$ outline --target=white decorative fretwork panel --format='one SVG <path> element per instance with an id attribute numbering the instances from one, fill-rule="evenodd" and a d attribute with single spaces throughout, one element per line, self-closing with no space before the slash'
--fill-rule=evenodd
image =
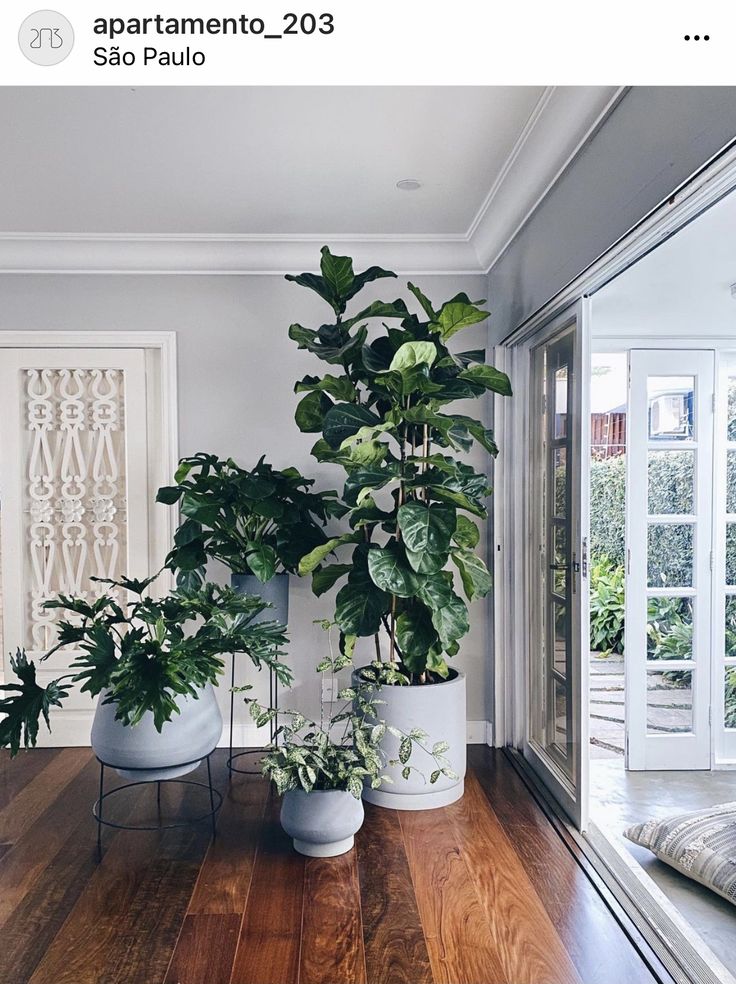
<path id="1" fill-rule="evenodd" d="M 105 591 L 105 586 L 90 581 L 90 576 L 114 577 L 127 569 L 126 533 L 127 529 L 125 402 L 125 373 L 116 368 L 34 368 L 22 370 L 23 416 L 23 490 L 25 616 L 24 634 L 27 646 L 34 651 L 45 651 L 54 643 L 56 611 L 43 609 L 44 601 L 61 593 L 92 597 Z"/>

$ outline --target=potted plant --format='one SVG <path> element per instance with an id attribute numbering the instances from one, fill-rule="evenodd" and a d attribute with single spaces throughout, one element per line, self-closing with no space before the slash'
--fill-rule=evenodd
<path id="1" fill-rule="evenodd" d="M 381 701 L 373 685 L 359 678 L 349 687 L 337 690 L 337 673 L 351 665 L 352 640 L 343 640 L 340 653 L 335 653 L 330 639 L 330 655 L 318 663 L 317 672 L 331 674 L 334 699 L 322 707 L 319 721 L 310 720 L 299 712 L 265 707 L 254 700 L 245 698 L 256 724 L 263 727 L 277 715 L 286 722 L 280 725 L 262 761 L 262 772 L 274 782 L 277 792 L 282 795 L 281 824 L 292 839 L 296 852 L 315 857 L 332 857 L 350 851 L 364 818 L 362 799 L 364 783 L 374 790 L 392 780 L 385 772 L 386 768 L 399 768 L 402 778 L 406 780 L 419 771 L 409 761 L 415 747 L 420 748 L 432 763 L 431 782 L 436 782 L 442 773 L 451 774 L 443 743 L 430 749 L 426 744 L 427 735 L 418 728 L 403 734 L 381 720 Z M 390 726 L 401 747 L 400 758 L 388 763 L 382 741 Z M 320 623 L 328 632 L 333 626 L 327 621 Z M 390 667 L 384 668 L 385 679 L 390 680 Z"/>
<path id="2" fill-rule="evenodd" d="M 101 761 L 114 765 L 123 776 L 149 781 L 174 778 L 192 771 L 219 741 L 223 723 L 212 686 L 224 668 L 222 654 L 244 651 L 259 669 L 263 664 L 273 669 L 282 683 L 289 684 L 292 675 L 280 659 L 286 639 L 282 625 L 255 620 L 267 606 L 261 599 L 239 595 L 230 588 L 208 583 L 196 588 L 182 587 L 157 600 L 147 592 L 155 577 L 140 581 L 124 578 L 104 581 L 111 589 L 94 601 L 63 596 L 45 603 L 45 607 L 60 609 L 70 616 L 58 625 L 58 643 L 41 660 L 63 647 L 74 647 L 72 670 L 42 688 L 36 681 L 36 666 L 20 650 L 11 662 L 19 681 L 0 686 L 9 695 L 0 700 L 0 745 L 17 754 L 22 740 L 26 747 L 35 746 L 42 714 L 49 728 L 49 710 L 63 704 L 72 684 L 81 683 L 81 691 L 100 698 L 96 707 L 90 744 Z M 126 591 L 133 599 L 122 603 L 117 597 Z M 167 767 L 185 763 L 181 769 Z"/>
<path id="3" fill-rule="evenodd" d="M 380 687 L 384 719 L 402 734 L 417 728 L 449 743 L 454 778 L 442 774 L 431 791 L 413 776 L 401 790 L 366 789 L 365 797 L 372 802 L 407 809 L 424 809 L 449 803 L 462 796 L 466 742 L 465 678 L 447 664 L 469 627 L 467 604 L 455 588 L 458 581 L 468 602 L 486 595 L 492 586 L 489 571 L 475 550 L 481 538 L 477 521 L 487 518 L 485 502 L 491 491 L 487 477 L 461 458 L 477 443 L 493 457 L 498 453 L 491 430 L 474 417 L 446 411 L 449 405 L 492 393 L 511 395 L 508 376 L 486 363 L 484 350 L 452 352 L 448 343 L 464 328 L 483 322 L 489 313 L 462 293 L 436 307 L 413 283 L 407 287 L 418 303 L 419 314 L 411 312 L 402 298 L 389 303 L 376 301 L 347 317 L 347 305 L 368 281 L 396 275 L 376 267 L 356 276 L 350 257 L 335 256 L 324 246 L 320 273 L 286 277 L 318 293 L 333 309 L 333 321 L 314 330 L 293 323 L 288 332 L 297 344 L 337 369 L 339 373 L 305 377 L 295 388 L 309 391 L 297 408 L 296 421 L 302 431 L 321 434 L 311 453 L 320 461 L 341 464 L 347 473 L 342 499 L 348 507 L 350 531 L 316 546 L 299 563 L 300 574 L 313 574 L 313 590 L 319 595 L 346 578 L 336 597 L 335 619 L 346 636 L 374 636 L 377 659 L 392 668 L 390 678 L 368 668 L 357 675 Z M 353 549 L 348 563 L 328 563 L 328 555 L 345 544 Z M 389 730 L 383 738 L 389 760 L 395 760 L 400 740 Z"/>
<path id="4" fill-rule="evenodd" d="M 183 520 L 174 537 L 174 546 L 166 560 L 167 566 L 176 571 L 179 583 L 198 583 L 203 579 L 202 570 L 208 559 L 220 560 L 231 572 L 231 584 L 239 592 L 259 595 L 273 606 L 276 621 L 288 624 L 288 573 L 295 571 L 302 555 L 327 540 L 322 528 L 330 516 L 343 514 L 334 492 L 310 493 L 313 480 L 304 478 L 294 467 L 276 471 L 262 456 L 252 471 L 242 468 L 230 458 L 222 460 L 213 455 L 200 452 L 179 462 L 174 485 L 159 489 L 156 501 L 171 505 L 179 502 Z"/>

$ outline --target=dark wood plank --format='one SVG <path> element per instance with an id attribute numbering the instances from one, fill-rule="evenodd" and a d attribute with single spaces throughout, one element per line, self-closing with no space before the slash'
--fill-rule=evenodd
<path id="1" fill-rule="evenodd" d="M 361 920 L 361 904 L 356 851 L 352 850 L 346 854 L 328 859 L 308 858 L 305 866 L 304 897 L 299 984 L 367 984 Z"/>
<path id="2" fill-rule="evenodd" d="M 23 787 L 0 812 L 0 841 L 7 843 L 15 843 L 22 835 L 49 807 L 65 790 L 90 760 L 92 756 L 88 748 L 66 748 L 59 751 L 28 784 Z M 12 764 L 13 768 L 20 759 L 15 759 Z"/>
<path id="3" fill-rule="evenodd" d="M 33 984 L 147 984 L 164 979 L 210 833 L 199 827 L 188 827 L 169 831 L 108 831 L 105 835 L 105 854 L 30 979 Z M 118 798 L 124 805 L 116 807 L 122 822 L 139 822 L 155 808 L 155 786 L 129 789 Z M 175 810 L 182 795 L 182 787 L 172 787 L 167 809 Z"/>
<path id="4" fill-rule="evenodd" d="M 273 796 L 269 801 L 263 832 L 257 850 L 252 883 L 242 924 L 232 978 L 232 984 L 297 984 L 299 971 L 299 957 L 304 890 L 305 859 L 294 851 L 290 840 L 279 825 L 279 800 Z"/>
<path id="5" fill-rule="evenodd" d="M 242 915 L 234 913 L 200 913 L 186 916 L 164 984 L 229 984 L 237 946 Z"/>
<path id="6" fill-rule="evenodd" d="M 26 896 L 43 877 L 43 872 L 75 831 L 83 824 L 86 830 L 95 828 L 90 809 L 98 791 L 98 766 L 88 755 L 78 761 L 86 764 L 73 780 L 65 786 L 62 796 L 53 784 L 44 787 L 47 793 L 51 787 L 58 798 L 47 804 L 46 809 L 26 828 L 26 822 L 40 807 L 44 797 L 36 796 L 32 799 L 33 811 L 25 812 L 31 800 L 23 802 L 23 820 L 17 823 L 11 814 L 5 816 L 12 828 L 25 830 L 2 860 L 0 867 L 0 927 L 7 921 Z M 43 772 L 33 783 L 43 782 Z M 22 793 L 15 798 L 15 804 L 22 798 Z M 5 811 L 13 809 L 11 803 Z"/>
<path id="7" fill-rule="evenodd" d="M 425 938 L 417 906 L 397 812 L 365 804 L 366 822 L 356 836 L 367 979 L 372 984 L 434 984 Z"/>
<path id="8" fill-rule="evenodd" d="M 568 952 L 585 984 L 652 984 L 656 979 L 639 955 L 591 882 L 568 850 L 501 751 L 468 746 L 469 761 L 485 794 Z"/>
<path id="9" fill-rule="evenodd" d="M 5 807 L 23 789 L 59 754 L 60 748 L 36 748 L 34 749 L 24 749 L 12 760 L 9 751 L 4 749 L 0 751 L 0 809 Z"/>
<path id="10" fill-rule="evenodd" d="M 581 984 L 578 973 L 521 863 L 484 795 L 475 776 L 470 772 L 466 779 L 464 798 L 447 809 L 458 835 L 458 840 L 477 893 L 483 904 L 507 981 L 519 984 Z"/>
<path id="11" fill-rule="evenodd" d="M 227 791 L 218 819 L 218 836 L 211 845 L 204 860 L 188 911 L 189 915 L 210 913 L 243 915 L 250 888 L 257 844 L 263 825 L 263 816 L 269 793 L 268 782 L 260 777 L 238 777 Z"/>
<path id="12" fill-rule="evenodd" d="M 28 981 L 70 913 L 97 867 L 96 854 L 96 830 L 91 815 L 86 815 L 80 821 L 52 860 L 37 873 L 27 892 L 2 927 L 0 953 L 0 980 L 9 984 L 23 984 Z"/>
<path id="13" fill-rule="evenodd" d="M 479 899 L 462 853 L 454 835 L 452 823 L 443 810 L 401 813 L 400 818 L 410 868 L 434 977 L 438 984 L 510 984 L 497 951 L 484 909 Z"/>

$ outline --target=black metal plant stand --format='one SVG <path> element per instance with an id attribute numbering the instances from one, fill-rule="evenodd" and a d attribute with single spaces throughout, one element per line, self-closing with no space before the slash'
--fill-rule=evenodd
<path id="1" fill-rule="evenodd" d="M 222 804 L 223 798 L 220 792 L 213 787 L 211 773 L 210 758 L 214 748 L 208 754 L 189 761 L 156 767 L 164 769 L 177 769 L 200 762 L 204 757 L 207 764 L 207 783 L 184 779 L 144 780 L 126 783 L 106 792 L 104 790 L 104 780 L 105 768 L 122 769 L 128 772 L 151 772 L 151 767 L 131 767 L 105 762 L 97 757 L 100 767 L 99 797 L 93 805 L 92 812 L 97 824 L 97 850 L 98 862 L 102 856 L 102 825 L 117 829 L 144 831 L 165 830 L 195 825 L 208 819 L 211 820 L 213 841 L 216 837 L 216 815 Z M 158 821 L 157 825 L 141 825 L 117 823 L 103 818 L 103 805 L 107 799 L 124 790 L 143 785 L 150 785 L 152 781 L 157 783 L 157 799 Z M 161 809 L 161 787 L 162 783 L 186 785 L 207 789 L 209 794 L 210 810 L 196 817 L 166 824 L 162 824 Z"/>
<path id="2" fill-rule="evenodd" d="M 248 756 L 262 756 L 262 749 L 248 750 L 233 754 L 234 703 L 235 695 L 233 691 L 235 684 L 235 667 L 236 657 L 233 653 L 232 664 L 230 698 L 229 751 L 227 762 L 230 780 L 234 773 L 249 775 L 261 775 L 261 770 L 258 766 L 258 758 L 252 763 L 252 768 L 240 768 L 232 763 Z M 269 668 L 269 706 L 278 710 L 278 679 L 273 670 Z M 274 741 L 278 727 L 278 714 L 270 721 L 270 742 Z"/>

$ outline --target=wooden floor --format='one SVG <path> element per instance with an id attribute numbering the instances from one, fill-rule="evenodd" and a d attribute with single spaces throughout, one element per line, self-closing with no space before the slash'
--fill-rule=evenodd
<path id="1" fill-rule="evenodd" d="M 7 984 L 402 984 L 650 984 L 656 979 L 504 753 L 472 745 L 465 798 L 442 811 L 401 813 L 366 806 L 366 821 L 352 852 L 335 860 L 306 859 L 293 852 L 278 823 L 278 804 L 259 777 L 236 777 L 228 793 L 222 754 L 212 757 L 216 782 L 226 795 L 214 844 L 206 826 L 147 833 L 106 830 L 104 859 L 98 865 L 90 806 L 96 795 L 99 769 L 87 749 L 36 750 L 0 763 L 0 983 Z M 152 786 L 123 792 L 115 808 L 119 819 L 141 818 L 155 808 Z M 199 802 L 169 786 L 164 799 L 164 812 L 199 808 Z"/>

